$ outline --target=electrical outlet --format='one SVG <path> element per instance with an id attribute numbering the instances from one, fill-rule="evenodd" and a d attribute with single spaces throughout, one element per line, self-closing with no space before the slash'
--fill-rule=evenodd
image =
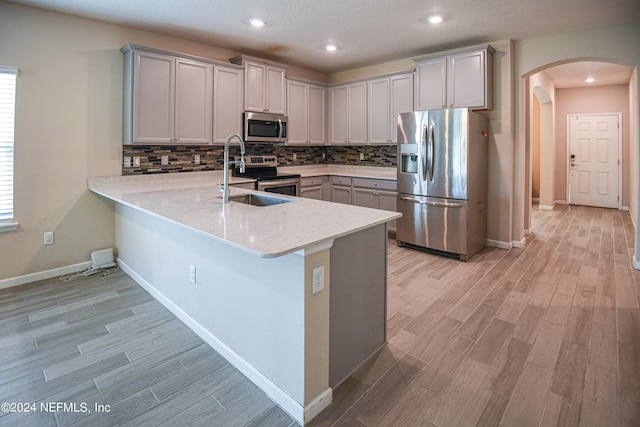
<path id="1" fill-rule="evenodd" d="M 130 167 L 131 167 L 131 157 L 129 156 L 124 156 L 123 159 L 123 166 L 127 168 Z"/>
<path id="2" fill-rule="evenodd" d="M 140 167 L 140 157 L 138 156 L 133 156 L 133 167 Z"/>
<path id="3" fill-rule="evenodd" d="M 189 277 L 190 281 L 192 284 L 196 284 L 196 268 L 194 265 L 190 265 L 189 268 Z"/>
<path id="4" fill-rule="evenodd" d="M 364 160 L 364 153 L 360 153 L 360 160 Z"/>
<path id="5" fill-rule="evenodd" d="M 324 289 L 324 265 L 323 265 L 312 270 L 312 294 L 316 294 Z"/>
<path id="6" fill-rule="evenodd" d="M 292 158 L 294 160 L 298 159 L 297 158 L 297 154 L 295 153 L 293 153 Z"/>
<path id="7" fill-rule="evenodd" d="M 52 245 L 54 242 L 54 236 L 53 232 L 45 232 L 44 235 L 43 240 L 43 244 L 46 245 Z"/>
<path id="8" fill-rule="evenodd" d="M 161 157 L 161 165 L 168 165 L 169 161 L 168 160 L 168 155 L 164 155 L 162 156 Z"/>
<path id="9" fill-rule="evenodd" d="M 193 162 L 195 165 L 199 165 L 201 161 L 200 159 L 200 155 L 197 155 L 197 154 L 193 156 Z"/>

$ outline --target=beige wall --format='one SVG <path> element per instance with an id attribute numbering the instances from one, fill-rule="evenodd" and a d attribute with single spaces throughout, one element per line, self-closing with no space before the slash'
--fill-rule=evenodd
<path id="1" fill-rule="evenodd" d="M 549 209 L 553 208 L 555 198 L 554 193 L 554 148 L 555 142 L 553 137 L 555 100 L 555 87 L 545 71 L 541 71 L 529 77 L 529 92 L 530 108 L 529 121 L 530 137 L 532 141 L 538 136 L 538 145 L 531 143 L 531 156 L 533 160 L 534 148 L 538 149 L 538 162 L 539 206 L 544 209 Z M 533 106 L 534 100 L 539 102 L 538 121 L 533 120 Z M 525 213 L 525 229 L 531 229 L 530 218 Z M 529 206 L 528 194 L 525 194 L 525 205 Z M 534 173 L 532 169 L 532 178 Z"/>
<path id="2" fill-rule="evenodd" d="M 0 2 L 0 65 L 15 66 L 21 70 L 17 83 L 16 104 L 15 165 L 15 218 L 20 224 L 18 230 L 0 234 L 0 280 L 13 278 L 88 261 L 93 250 L 114 246 L 114 216 L 111 204 L 87 191 L 87 178 L 121 174 L 122 138 L 122 92 L 123 56 L 119 49 L 128 42 L 225 61 L 240 53 L 108 23 L 8 3 Z M 327 81 L 327 75 L 291 66 L 286 73 L 311 80 Z M 55 232 L 55 245 L 42 246 L 43 232 Z"/>
<path id="3" fill-rule="evenodd" d="M 536 96 L 534 96 L 532 102 L 531 140 L 531 167 L 532 171 L 531 194 L 532 198 L 540 198 L 540 104 Z"/>
<path id="4" fill-rule="evenodd" d="M 556 100 L 557 104 L 555 120 L 556 157 L 555 168 L 555 190 L 556 200 L 567 201 L 567 125 L 566 120 L 568 114 L 587 113 L 622 113 L 622 185 L 621 194 L 623 206 L 629 206 L 630 196 L 630 185 L 629 162 L 630 156 L 629 133 L 629 90 L 628 85 L 615 85 L 611 86 L 602 86 L 579 88 L 556 89 Z"/>

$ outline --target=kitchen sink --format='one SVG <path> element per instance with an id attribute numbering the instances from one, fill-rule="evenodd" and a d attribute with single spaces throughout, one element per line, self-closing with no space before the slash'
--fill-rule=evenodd
<path id="1" fill-rule="evenodd" d="M 246 194 L 242 195 L 230 196 L 230 201 L 234 202 L 243 203 L 255 206 L 268 206 L 291 202 L 292 200 L 282 198 L 266 196 L 257 194 Z"/>

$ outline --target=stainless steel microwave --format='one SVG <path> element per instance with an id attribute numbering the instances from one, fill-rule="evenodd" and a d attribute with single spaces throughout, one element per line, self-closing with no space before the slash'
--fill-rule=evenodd
<path id="1" fill-rule="evenodd" d="M 277 114 L 273 114 L 252 112 L 245 112 L 243 115 L 243 136 L 245 142 L 270 142 L 283 143 L 287 141 L 287 116 Z"/>

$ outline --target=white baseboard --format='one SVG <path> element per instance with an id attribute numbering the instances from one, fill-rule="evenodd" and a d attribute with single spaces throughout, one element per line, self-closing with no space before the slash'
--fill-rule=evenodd
<path id="1" fill-rule="evenodd" d="M 517 241 L 507 242 L 494 240 L 490 239 L 487 239 L 486 244 L 487 242 L 487 246 L 500 248 L 501 249 L 521 248 L 525 246 L 526 240 L 526 238 L 521 239 L 523 240 Z"/>
<path id="2" fill-rule="evenodd" d="M 121 269 L 185 324 L 201 338 L 262 390 L 286 412 L 302 425 L 304 425 L 304 419 L 309 420 L 318 414 L 332 402 L 332 389 L 328 388 L 318 396 L 306 407 L 300 404 L 231 349 L 181 309 L 121 260 L 117 259 Z"/>
<path id="3" fill-rule="evenodd" d="M 487 239 L 486 244 L 487 242 L 487 246 L 496 247 L 502 249 L 511 249 L 512 247 L 511 243 L 506 242 L 489 239 Z"/>
<path id="4" fill-rule="evenodd" d="M 315 398 L 304 410 L 304 417 L 305 421 L 309 421 L 316 417 L 319 413 L 331 404 L 332 400 L 332 394 L 333 390 L 331 388 L 327 388 L 327 389 Z M 303 425 L 306 423 L 298 421 Z"/>
<path id="5" fill-rule="evenodd" d="M 523 240 L 517 241 L 513 241 L 512 243 L 512 247 L 517 248 L 522 248 L 524 247 L 526 242 L 526 238 L 521 239 Z"/>
<path id="6" fill-rule="evenodd" d="M 554 209 L 554 206 L 552 205 L 545 205 L 539 204 L 538 208 L 539 210 L 543 210 L 550 211 Z"/>
<path id="7" fill-rule="evenodd" d="M 19 276 L 0 280 L 0 289 L 3 289 L 11 287 L 18 286 L 36 281 L 48 279 L 79 271 L 82 271 L 93 266 L 89 260 L 85 262 L 76 264 L 58 268 L 34 273 Z"/>

